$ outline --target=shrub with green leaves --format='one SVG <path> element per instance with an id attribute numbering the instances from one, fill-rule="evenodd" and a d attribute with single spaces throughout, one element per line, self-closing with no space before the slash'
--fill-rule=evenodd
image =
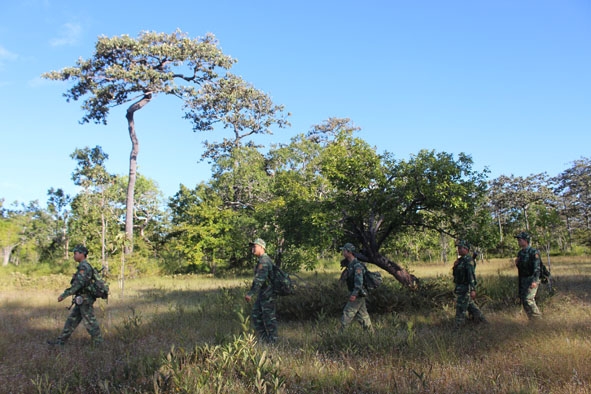
<path id="1" fill-rule="evenodd" d="M 194 351 L 188 352 L 183 349 L 171 348 L 154 379 L 154 393 L 172 393 L 183 392 L 187 393 L 208 392 L 240 394 L 238 393 L 275 393 L 284 385 L 285 379 L 280 373 L 279 360 L 273 360 L 262 347 L 260 347 L 252 334 L 242 334 L 227 344 L 214 346 L 206 344 L 195 347 Z"/>

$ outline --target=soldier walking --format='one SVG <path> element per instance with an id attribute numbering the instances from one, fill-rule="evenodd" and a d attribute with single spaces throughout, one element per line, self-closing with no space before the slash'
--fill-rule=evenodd
<path id="1" fill-rule="evenodd" d="M 59 303 L 69 296 L 74 296 L 73 301 L 73 307 L 61 333 L 56 340 L 50 340 L 47 344 L 54 345 L 64 345 L 70 337 L 81 321 L 83 321 L 87 331 L 91 336 L 93 346 L 100 345 L 103 341 L 99 325 L 95 317 L 93 306 L 95 299 L 89 292 L 87 288 L 91 282 L 93 274 L 93 269 L 86 259 L 88 254 L 88 249 L 80 244 L 73 249 L 74 259 L 78 264 L 76 273 L 72 277 L 69 288 L 64 291 L 58 298 Z"/>
<path id="2" fill-rule="evenodd" d="M 470 253 L 470 245 L 466 240 L 461 240 L 456 244 L 458 253 L 460 257 L 454 262 L 453 271 L 454 282 L 455 286 L 454 293 L 457 297 L 456 302 L 456 309 L 455 324 L 456 328 L 461 327 L 466 321 L 466 311 L 472 316 L 475 322 L 482 322 L 487 323 L 486 319 L 475 303 L 477 281 L 475 275 L 475 265 Z"/>
<path id="3" fill-rule="evenodd" d="M 273 263 L 271 259 L 266 253 L 266 244 L 264 240 L 258 238 L 249 244 L 252 252 L 258 259 L 251 288 L 245 296 L 245 301 L 250 302 L 254 294 L 258 293 L 257 297 L 252 310 L 251 317 L 256 333 L 260 340 L 267 343 L 276 343 L 278 336 L 278 330 L 276 316 L 276 296 L 272 288 Z"/>
<path id="4" fill-rule="evenodd" d="M 536 303 L 536 296 L 540 283 L 541 261 L 539 252 L 530 246 L 530 236 L 527 232 L 522 232 L 516 236 L 520 249 L 515 260 L 515 264 L 518 270 L 519 286 L 519 297 L 523 307 L 529 319 L 539 319 L 542 315 Z"/>
<path id="5" fill-rule="evenodd" d="M 349 290 L 349 297 L 347 303 L 344 308 L 341 320 L 341 333 L 351 324 L 354 319 L 358 321 L 366 331 L 374 332 L 371 320 L 367 310 L 366 301 L 367 292 L 364 288 L 364 272 L 366 268 L 363 265 L 354 255 L 355 247 L 352 243 L 347 243 L 341 248 L 343 256 L 348 263 L 347 266 L 345 279 Z"/>

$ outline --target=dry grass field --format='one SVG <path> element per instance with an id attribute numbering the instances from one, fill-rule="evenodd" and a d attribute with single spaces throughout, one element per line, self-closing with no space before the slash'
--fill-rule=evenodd
<path id="1" fill-rule="evenodd" d="M 454 306 L 449 265 L 419 265 L 411 271 L 423 281 L 422 289 L 413 293 L 389 278 L 369 299 L 370 311 L 377 333 L 369 336 L 356 326 L 340 336 L 337 330 L 347 291 L 336 283 L 339 273 L 338 268 L 303 274 L 298 294 L 280 299 L 280 342 L 270 347 L 257 344 L 250 333 L 248 317 L 251 308 L 242 298 L 252 278 L 224 279 L 195 276 L 145 278 L 127 281 L 123 295 L 115 281 L 111 281 L 112 295 L 107 303 L 98 300 L 95 307 L 106 341 L 102 347 L 93 350 L 84 327 L 80 325 L 66 346 L 54 348 L 45 343 L 58 335 L 68 314 L 66 301 L 57 304 L 57 297 L 70 280 L 66 275 L 56 275 L 33 278 L 15 273 L 0 273 L 0 392 L 9 393 L 362 393 L 589 393 L 591 380 L 591 258 L 553 257 L 554 295 L 544 286 L 537 297 L 544 316 L 541 322 L 529 323 L 516 300 L 516 270 L 509 259 L 480 262 L 477 267 L 480 289 L 477 301 L 491 324 L 485 325 L 468 324 L 458 331 L 453 326 Z"/>

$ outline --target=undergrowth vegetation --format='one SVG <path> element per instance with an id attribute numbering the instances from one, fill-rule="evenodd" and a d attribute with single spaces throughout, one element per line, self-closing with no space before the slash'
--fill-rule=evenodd
<path id="1" fill-rule="evenodd" d="M 453 319 L 455 311 L 449 266 L 421 265 L 413 271 L 421 280 L 420 289 L 413 291 L 403 288 L 392 278 L 386 277 L 384 285 L 370 294 L 368 306 L 376 332 L 371 336 L 355 325 L 343 334 L 338 334 L 339 320 L 347 295 L 346 287 L 338 282 L 339 272 L 337 267 L 299 275 L 297 294 L 281 298 L 278 304 L 280 341 L 274 346 L 259 344 L 252 333 L 249 317 L 251 306 L 242 299 L 251 281 L 250 277 L 224 279 L 195 275 L 141 278 L 126 282 L 124 292 L 111 282 L 112 295 L 108 302 L 97 301 L 95 308 L 106 342 L 101 348 L 92 349 L 88 335 L 81 324 L 66 346 L 53 348 L 44 343 L 59 334 L 68 313 L 55 299 L 70 279 L 65 275 L 32 277 L 14 272 L 0 276 L 1 293 L 0 388 L 8 393 L 375 393 L 587 393 L 591 379 L 589 330 L 591 326 L 590 302 L 591 262 L 587 259 L 555 259 L 553 291 L 545 286 L 539 292 L 538 302 L 544 314 L 543 320 L 534 324 L 528 322 L 517 299 L 517 281 L 514 268 L 507 259 L 480 263 L 476 272 L 479 279 L 478 303 L 490 322 L 486 325 L 468 324 L 460 330 L 454 329 Z"/>

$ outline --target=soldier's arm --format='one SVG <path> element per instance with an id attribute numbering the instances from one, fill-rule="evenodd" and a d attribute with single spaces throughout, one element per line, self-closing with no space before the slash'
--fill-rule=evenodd
<path id="1" fill-rule="evenodd" d="M 354 269 L 355 270 L 354 277 L 354 288 L 350 295 L 351 296 L 358 297 L 361 292 L 362 294 L 363 288 L 363 273 L 364 269 L 362 265 L 360 264 L 355 264 Z"/>
<path id="2" fill-rule="evenodd" d="M 540 257 L 539 252 L 538 250 L 534 250 L 532 254 L 533 276 L 533 282 L 537 282 L 536 283 L 540 281 L 541 265 L 541 261 Z"/>
<path id="3" fill-rule="evenodd" d="M 59 297 L 63 299 L 68 296 L 76 294 L 76 293 L 87 285 L 91 276 L 88 265 L 80 264 L 72 280 L 71 287 L 65 290 Z"/>
<path id="4" fill-rule="evenodd" d="M 247 296 L 251 297 L 260 290 L 260 289 L 265 283 L 269 277 L 270 271 L 272 268 L 272 262 L 269 257 L 268 259 L 263 259 L 258 263 L 254 279 L 250 290 L 248 291 Z"/>
<path id="5" fill-rule="evenodd" d="M 474 262 L 470 259 L 467 264 L 467 270 L 469 282 L 469 288 L 471 292 L 476 290 L 477 285 L 477 281 L 475 275 L 475 271 Z"/>

